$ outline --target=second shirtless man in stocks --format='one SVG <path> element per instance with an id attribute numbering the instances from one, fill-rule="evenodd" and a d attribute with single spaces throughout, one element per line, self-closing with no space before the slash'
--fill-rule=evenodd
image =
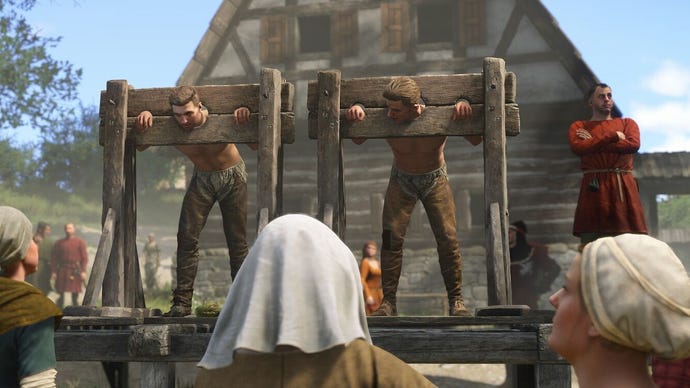
<path id="1" fill-rule="evenodd" d="M 181 209 L 177 238 L 177 286 L 173 291 L 172 307 L 166 316 L 186 316 L 191 314 L 193 287 L 199 261 L 199 237 L 214 203 L 218 202 L 221 211 L 225 236 L 230 258 L 231 275 L 234 279 L 248 252 L 246 233 L 247 209 L 247 176 L 243 159 L 234 144 L 223 143 L 219 144 L 195 144 L 174 146 L 194 164 L 194 172 L 186 192 Z M 181 86 L 174 89 L 169 98 L 174 117 L 180 127 L 187 132 L 202 130 L 208 116 L 208 110 L 202 104 L 195 88 L 188 86 Z M 143 111 L 136 117 L 135 128 L 142 132 L 153 125 L 153 117 L 150 111 Z M 248 107 L 239 107 L 234 112 L 236 123 L 243 124 L 249 121 L 250 113 Z M 139 146 L 138 150 L 144 150 L 149 146 Z"/>
<path id="2" fill-rule="evenodd" d="M 417 200 L 421 201 L 425 209 L 436 240 L 440 266 L 448 296 L 450 316 L 470 316 L 464 304 L 462 293 L 462 261 L 457 237 L 454 199 L 448 180 L 444 155 L 446 136 L 386 138 L 393 153 L 394 159 L 383 208 L 382 223 L 383 227 L 381 253 L 383 301 L 378 309 L 370 315 L 377 316 L 397 316 L 396 295 L 402 267 L 403 244 L 409 220 Z M 392 80 L 384 90 L 383 95 L 388 105 L 388 117 L 399 125 L 406 125 L 422 115 L 425 108 L 418 85 L 410 77 L 397 77 Z M 454 106 L 452 120 L 458 120 L 472 117 L 472 109 L 467 100 L 459 99 Z M 366 115 L 362 104 L 355 104 L 347 110 L 346 118 L 351 121 L 363 121 Z M 481 136 L 467 136 L 467 140 L 475 146 L 481 142 Z M 362 144 L 366 139 L 353 139 L 354 144 Z"/>

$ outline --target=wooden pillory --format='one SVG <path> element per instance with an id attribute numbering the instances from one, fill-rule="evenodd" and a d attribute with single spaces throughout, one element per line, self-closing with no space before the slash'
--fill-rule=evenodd
<path id="1" fill-rule="evenodd" d="M 203 135 L 179 131 L 166 100 L 171 89 L 129 89 L 126 81 L 110 81 L 101 99 L 102 128 L 100 141 L 104 148 L 103 232 L 85 297 L 85 305 L 94 305 L 99 285 L 103 282 L 103 314 L 99 316 L 66 316 L 55 336 L 56 354 L 59 361 L 100 361 L 107 365 L 125 365 L 129 362 L 142 362 L 142 386 L 175 387 L 174 362 L 197 362 L 203 356 L 215 324 L 215 318 L 170 318 L 131 314 L 127 316 L 105 313 L 111 306 L 144 307 L 136 248 L 135 146 L 224 142 L 241 143 L 259 143 L 257 216 L 259 230 L 281 212 L 282 144 L 294 141 L 293 85 L 281 82 L 278 71 L 264 69 L 260 85 L 200 86 L 199 91 L 210 114 Z M 318 186 L 319 218 L 343 238 L 345 232 L 342 139 L 411 136 L 456 136 L 483 135 L 484 146 L 487 273 L 490 305 L 509 305 L 511 300 L 507 234 L 506 136 L 519 134 L 519 117 L 515 97 L 516 83 L 514 74 L 505 72 L 504 61 L 487 57 L 481 74 L 411 77 L 418 82 L 427 101 L 426 113 L 409 125 L 397 126 L 386 119 L 386 103 L 380 93 L 391 77 L 341 80 L 339 71 L 318 72 L 318 81 L 308 84 L 309 136 L 318 140 Z M 524 310 L 520 316 L 485 316 L 480 310 L 475 317 L 368 317 L 372 342 L 409 363 L 501 363 L 534 365 L 533 382 L 516 386 L 565 388 L 570 386 L 570 368 L 546 343 L 550 330 L 551 313 Z M 459 94 L 472 101 L 473 118 L 456 122 L 450 120 L 452 107 Z M 143 134 L 131 131 L 133 118 L 142 110 L 151 110 L 157 123 Z M 353 124 L 342 118 L 345 110 L 356 101 L 367 106 L 367 120 Z M 234 124 L 231 113 L 239 104 L 248 106 L 253 113 L 250 124 L 241 127 Z M 126 386 L 127 367 L 117 379 L 109 377 L 112 386 Z"/>
<path id="2" fill-rule="evenodd" d="M 483 73 L 410 77 L 418 83 L 427 104 L 424 114 L 407 125 L 397 125 L 387 118 L 387 104 L 381 93 L 393 77 L 361 78 L 342 81 L 338 70 L 318 72 L 318 81 L 310 83 L 308 91 L 309 134 L 312 139 L 317 139 L 319 218 L 343 238 L 345 231 L 345 218 L 342 139 L 424 136 L 462 136 L 483 135 L 484 159 L 484 180 L 486 225 L 485 229 L 486 241 L 489 305 L 506 305 L 511 303 L 510 288 L 509 253 L 507 231 L 506 135 L 513 136 L 519 134 L 519 115 L 516 100 L 516 79 L 513 73 L 506 74 L 504 60 L 497 58 L 485 58 Z M 455 121 L 451 119 L 453 106 L 460 95 L 471 102 L 473 115 L 470 119 Z M 367 119 L 361 122 L 350 122 L 344 118 L 347 108 L 356 103 L 361 103 L 366 107 Z"/>
<path id="3" fill-rule="evenodd" d="M 136 246 L 136 146 L 217 143 L 258 143 L 257 216 L 259 230 L 282 212 L 282 180 L 283 158 L 282 143 L 294 143 L 293 84 L 282 82 L 280 71 L 272 69 L 262 69 L 260 84 L 209 86 L 198 86 L 197 89 L 204 105 L 208 108 L 209 115 L 202 131 L 183 132 L 173 118 L 168 97 L 173 88 L 133 89 L 124 80 L 108 81 L 106 91 L 102 92 L 100 107 L 101 120 L 100 142 L 104 149 L 103 198 L 103 230 L 84 299 L 84 305 L 94 306 L 102 283 L 102 306 L 137 308 L 145 307 Z M 154 126 L 142 133 L 132 129 L 135 118 L 143 110 L 149 110 L 154 115 Z M 234 122 L 234 109 L 245 105 L 252 112 L 249 123 L 240 126 Z"/>

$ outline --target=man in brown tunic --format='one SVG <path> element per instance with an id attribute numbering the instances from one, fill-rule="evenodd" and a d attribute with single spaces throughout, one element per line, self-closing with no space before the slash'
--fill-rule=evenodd
<path id="1" fill-rule="evenodd" d="M 77 299 L 80 292 L 82 292 L 82 284 L 86 279 L 86 272 L 88 261 L 86 246 L 85 241 L 76 236 L 76 229 L 74 223 L 69 223 L 64 225 L 65 238 L 58 240 L 54 245 L 51 263 L 51 278 L 55 280 L 55 289 L 60 295 L 56 304 L 61 307 L 64 307 L 64 294 L 67 292 L 71 293 L 71 305 L 77 305 Z"/>

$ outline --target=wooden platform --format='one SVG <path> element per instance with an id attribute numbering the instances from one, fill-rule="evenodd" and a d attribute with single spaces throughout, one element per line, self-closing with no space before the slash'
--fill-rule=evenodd
<path id="1" fill-rule="evenodd" d="M 507 363 L 530 364 L 548 363 L 563 364 L 563 360 L 546 345 L 546 340 L 551 328 L 550 319 L 535 319 L 534 314 L 518 317 L 368 317 L 369 328 L 373 343 L 409 363 Z M 215 323 L 215 318 L 151 318 L 65 317 L 55 336 L 57 360 L 62 361 L 177 362 L 193 362 L 201 359 L 210 339 Z M 165 334 L 166 338 L 159 338 L 143 346 L 136 347 L 132 343 L 136 333 L 147 330 Z"/>

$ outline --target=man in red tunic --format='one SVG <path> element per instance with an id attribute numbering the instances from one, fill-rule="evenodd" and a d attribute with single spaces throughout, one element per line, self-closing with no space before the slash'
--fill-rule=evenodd
<path id="1" fill-rule="evenodd" d="M 82 284 L 86 279 L 86 272 L 88 261 L 86 246 L 85 241 L 76 236 L 76 229 L 74 223 L 69 223 L 64 225 L 65 238 L 56 241 L 53 250 L 51 261 L 51 278 L 55 280 L 55 289 L 60 295 L 57 303 L 59 307 L 64 307 L 64 293 L 69 291 L 72 295 L 72 305 L 77 305 L 77 298 L 82 289 Z"/>
<path id="2" fill-rule="evenodd" d="M 580 166 L 583 172 L 583 177 L 577 206 L 574 218 L 573 235 L 580 237 L 582 246 L 600 237 L 613 236 L 624 233 L 648 233 L 636 181 L 633 175 L 633 156 L 640 147 L 639 129 L 635 121 L 629 118 L 613 118 L 612 113 L 614 105 L 611 88 L 607 84 L 600 83 L 593 86 L 588 95 L 588 103 L 593 111 L 589 121 L 576 121 L 569 127 L 569 142 L 572 151 L 581 158 Z"/>

